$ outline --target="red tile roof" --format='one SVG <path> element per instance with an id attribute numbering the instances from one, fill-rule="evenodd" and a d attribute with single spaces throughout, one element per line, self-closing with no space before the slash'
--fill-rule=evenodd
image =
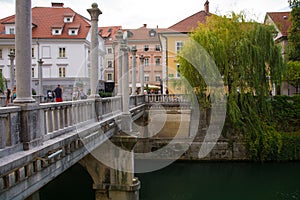
<path id="1" fill-rule="evenodd" d="M 276 26 L 282 34 L 284 36 L 288 36 L 288 31 L 292 24 L 291 20 L 290 19 L 290 12 L 268 12 L 267 14 L 270 18 L 275 24 Z"/>
<path id="2" fill-rule="evenodd" d="M 105 39 L 105 42 L 106 44 L 113 43 L 114 39 L 115 41 L 115 36 L 118 31 L 118 30 L 122 29 L 122 26 L 109 26 L 107 27 L 98 27 L 98 31 L 100 36 Z"/>
<path id="3" fill-rule="evenodd" d="M 144 40 L 156 42 L 158 41 L 158 33 L 165 32 L 169 31 L 168 30 L 164 28 L 148 28 L 145 26 L 144 26 L 137 29 L 126 29 L 133 34 L 128 39 L 132 41 L 139 41 Z M 153 30 L 154 34 L 155 32 L 155 36 L 150 36 L 150 34 Z"/>
<path id="4" fill-rule="evenodd" d="M 169 29 L 179 32 L 186 33 L 191 32 L 192 29 L 196 29 L 197 28 L 199 23 L 206 23 L 206 20 L 208 16 L 211 16 L 211 13 L 206 13 L 205 11 L 201 11 L 196 13 L 195 14 L 190 16 L 175 24 L 169 27 Z"/>
<path id="5" fill-rule="evenodd" d="M 36 26 L 32 30 L 32 38 L 59 38 L 64 39 L 69 38 L 86 39 L 89 32 L 90 27 L 90 23 L 87 19 L 80 15 L 74 12 L 71 8 L 59 7 L 33 7 L 32 10 L 32 23 Z M 4 34 L 5 28 L 5 24 L 15 24 L 15 15 L 12 16 L 8 17 L 0 20 L 0 38 L 14 38 L 14 35 L 8 35 Z M 80 27 L 80 28 L 77 36 L 68 36 L 68 28 Z M 52 35 L 52 27 L 63 27 L 63 31 L 61 35 Z M 64 16 L 74 16 L 73 23 L 64 23 Z"/>

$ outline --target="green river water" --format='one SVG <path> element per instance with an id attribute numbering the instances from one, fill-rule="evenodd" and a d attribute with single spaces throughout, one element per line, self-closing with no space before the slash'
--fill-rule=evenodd
<path id="1" fill-rule="evenodd" d="M 135 175 L 140 179 L 142 186 L 140 193 L 140 200 L 235 200 L 287 200 L 300 199 L 300 163 L 268 163 L 263 164 L 259 163 L 207 162 L 178 162 L 158 171 Z M 75 165 L 63 174 L 49 184 L 40 191 L 40 200 L 70 200 L 95 200 L 94 193 L 92 189 L 92 180 L 80 165 Z"/>

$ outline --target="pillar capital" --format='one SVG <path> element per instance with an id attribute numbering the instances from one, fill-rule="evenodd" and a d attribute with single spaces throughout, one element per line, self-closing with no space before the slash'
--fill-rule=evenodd
<path id="1" fill-rule="evenodd" d="M 131 49 L 132 54 L 135 55 L 136 55 L 137 51 L 137 49 L 135 45 L 133 45 Z"/>
<path id="2" fill-rule="evenodd" d="M 116 36 L 116 40 L 117 38 L 118 42 L 121 42 L 123 38 L 123 34 L 122 30 L 118 30 Z"/>
<path id="3" fill-rule="evenodd" d="M 92 6 L 92 8 L 86 10 L 89 12 L 89 13 L 91 17 L 91 20 L 94 21 L 98 21 L 98 18 L 100 14 L 101 16 L 102 12 L 98 7 L 98 4 L 97 3 L 93 3 Z"/>

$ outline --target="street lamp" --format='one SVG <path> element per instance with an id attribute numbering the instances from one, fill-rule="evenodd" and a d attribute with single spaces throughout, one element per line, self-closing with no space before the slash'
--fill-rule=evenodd
<path id="1" fill-rule="evenodd" d="M 144 63 L 144 60 L 145 58 L 142 54 L 140 57 L 141 66 L 140 67 L 140 76 L 141 90 L 141 94 L 144 94 L 144 65 L 143 67 Z"/>
<path id="2" fill-rule="evenodd" d="M 10 59 L 10 86 L 11 90 L 12 90 L 15 84 L 14 81 L 15 77 L 14 74 L 15 76 L 14 68 L 14 64 L 15 54 L 13 50 L 11 50 L 9 55 L 8 55 Z"/>

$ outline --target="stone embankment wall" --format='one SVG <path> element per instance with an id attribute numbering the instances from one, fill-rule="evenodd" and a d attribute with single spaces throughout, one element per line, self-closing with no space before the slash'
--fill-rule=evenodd
<path id="1" fill-rule="evenodd" d="M 196 131 L 191 130 L 196 127 L 194 127 L 191 121 L 193 120 L 190 110 L 177 110 L 172 107 L 172 111 L 166 111 L 165 123 L 161 126 L 161 116 L 158 111 L 155 111 L 143 118 L 138 124 L 144 126 L 144 129 L 139 133 L 144 136 L 144 138 L 140 138 L 134 149 L 136 153 L 147 153 L 152 152 L 151 157 L 147 157 L 147 154 L 140 154 L 135 158 L 140 159 L 169 159 L 192 160 L 206 160 L 227 161 L 250 160 L 244 143 L 239 141 L 220 137 L 216 143 L 210 142 L 203 143 L 209 124 L 210 112 L 200 112 L 199 123 Z M 213 146 L 212 150 L 204 157 L 199 157 L 199 153 L 202 146 Z M 157 134 L 152 134 L 157 130 L 154 130 L 159 128 L 160 130 Z M 192 133 L 196 134 L 194 138 Z M 156 116 L 156 112 L 158 112 Z"/>

